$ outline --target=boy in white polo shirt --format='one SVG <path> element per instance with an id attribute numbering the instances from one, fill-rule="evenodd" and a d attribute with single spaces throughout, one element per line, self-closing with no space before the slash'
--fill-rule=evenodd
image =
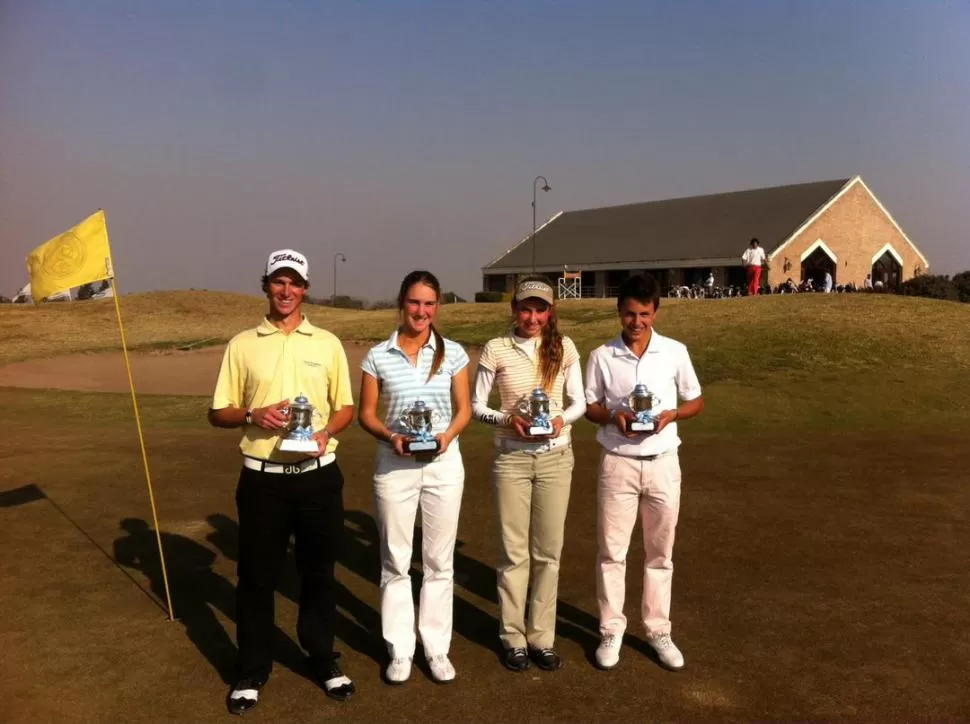
<path id="1" fill-rule="evenodd" d="M 681 479 L 677 422 L 698 415 L 703 409 L 701 387 L 684 344 L 658 334 L 653 327 L 660 300 L 660 288 L 652 276 L 633 276 L 621 285 L 617 301 L 622 334 L 594 350 L 587 361 L 586 418 L 600 426 L 596 439 L 603 448 L 598 481 L 598 526 L 597 593 L 600 616 L 601 643 L 596 652 L 596 664 L 603 669 L 613 668 L 618 662 L 626 621 L 624 614 L 626 556 L 639 509 L 643 529 L 645 562 L 641 613 L 648 640 L 663 666 L 674 671 L 684 667 L 684 657 L 671 639 L 670 614 L 674 535 L 679 512 Z M 629 425 L 636 417 L 628 403 L 636 384 L 643 383 L 657 399 L 654 404 L 655 430 L 649 433 L 631 432 Z"/>

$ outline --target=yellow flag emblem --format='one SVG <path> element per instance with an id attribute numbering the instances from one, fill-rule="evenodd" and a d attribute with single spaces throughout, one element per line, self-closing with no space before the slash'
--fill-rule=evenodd
<path id="1" fill-rule="evenodd" d="M 27 257 L 27 266 L 30 278 L 32 296 L 36 302 L 64 290 L 112 277 L 109 246 L 104 211 L 99 210 L 79 224 L 36 248 Z"/>

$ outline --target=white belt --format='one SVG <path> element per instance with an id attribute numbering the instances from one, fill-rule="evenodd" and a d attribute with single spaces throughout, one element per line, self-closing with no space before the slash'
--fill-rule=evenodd
<path id="1" fill-rule="evenodd" d="M 312 458 L 290 463 L 277 463 L 244 456 L 243 461 L 243 466 L 250 469 L 267 473 L 282 474 L 299 474 L 327 466 L 336 460 L 336 453 L 330 453 L 318 458 Z"/>
<path id="2" fill-rule="evenodd" d="M 511 438 L 495 438 L 494 443 L 495 448 L 502 452 L 523 451 L 538 454 L 548 452 L 563 447 L 568 446 L 571 442 L 571 437 L 567 435 L 540 442 L 535 442 Z"/>

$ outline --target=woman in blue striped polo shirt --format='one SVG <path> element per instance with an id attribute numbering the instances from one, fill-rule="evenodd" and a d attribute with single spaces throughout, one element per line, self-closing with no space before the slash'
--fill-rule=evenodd
<path id="1" fill-rule="evenodd" d="M 402 322 L 389 339 L 371 348 L 362 363 L 359 421 L 362 427 L 379 441 L 374 480 L 376 510 L 381 547 L 381 608 L 382 632 L 391 659 L 384 676 L 389 683 L 402 684 L 409 678 L 416 644 L 410 570 L 415 517 L 420 506 L 423 532 L 422 558 L 424 573 L 419 605 L 418 628 L 432 677 L 441 684 L 455 679 L 455 670 L 449 659 L 453 614 L 453 562 L 464 479 L 464 470 L 457 437 L 472 418 L 466 353 L 460 345 L 442 337 L 434 325 L 441 294 L 439 281 L 428 271 L 414 271 L 404 278 L 397 298 Z M 419 400 L 434 412 L 431 432 L 439 445 L 437 452 L 409 454 L 410 431 L 401 418 Z M 387 412 L 383 420 L 378 415 L 378 401 Z"/>

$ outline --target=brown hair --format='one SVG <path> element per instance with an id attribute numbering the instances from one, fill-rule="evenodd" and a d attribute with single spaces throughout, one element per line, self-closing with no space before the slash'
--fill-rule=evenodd
<path id="1" fill-rule="evenodd" d="M 538 352 L 540 362 L 541 378 L 541 385 L 547 392 L 551 391 L 553 384 L 562 368 L 564 356 L 563 336 L 558 328 L 558 320 L 555 305 L 550 304 L 550 316 L 547 324 L 542 330 L 542 337 Z M 541 282 L 553 288 L 551 281 L 543 275 L 530 275 L 518 280 L 519 284 L 530 281 Z M 512 304 L 514 309 L 520 300 L 513 299 Z"/>
<path id="2" fill-rule="evenodd" d="M 413 285 L 421 283 L 435 291 L 436 300 L 440 302 L 441 290 L 439 281 L 430 271 L 416 270 L 408 274 L 401 283 L 397 300 L 399 310 L 403 313 L 408 292 Z M 431 380 L 441 367 L 443 363 L 445 354 L 445 345 L 443 337 L 432 322 L 431 330 L 435 340 L 435 352 L 427 381 Z"/>

